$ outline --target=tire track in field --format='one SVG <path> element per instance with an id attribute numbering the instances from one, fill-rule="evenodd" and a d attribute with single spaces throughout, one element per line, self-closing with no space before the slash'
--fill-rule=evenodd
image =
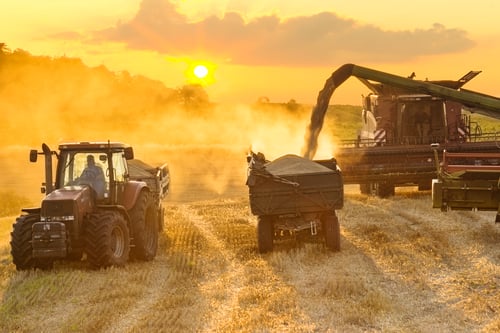
<path id="1" fill-rule="evenodd" d="M 196 210 L 187 205 L 181 205 L 179 208 L 179 213 L 194 224 L 200 231 L 206 239 L 211 250 L 219 256 L 218 260 L 222 259 L 225 264 L 220 270 L 212 273 L 200 287 L 201 292 L 207 295 L 206 301 L 209 308 L 207 312 L 207 322 L 204 326 L 204 331 L 209 332 L 219 331 L 219 327 L 224 327 L 227 322 L 231 320 L 231 313 L 238 308 L 238 295 L 243 286 L 245 270 L 245 266 L 239 262 L 234 253 L 227 249 L 225 243 L 215 235 L 211 225 L 204 217 L 199 215 Z M 220 286 L 223 282 L 223 296 L 218 295 L 221 291 Z"/>
<path id="2" fill-rule="evenodd" d="M 472 328 L 471 323 L 478 320 L 481 316 L 486 317 L 495 311 L 495 296 L 483 295 L 480 302 L 468 308 L 459 301 L 463 299 L 471 300 L 479 294 L 470 280 L 482 281 L 486 278 L 475 272 L 479 270 L 487 276 L 491 274 L 492 268 L 480 265 L 485 261 L 479 250 L 480 246 L 471 238 L 478 221 L 471 224 L 472 219 L 461 212 L 442 213 L 437 209 L 433 209 L 430 195 L 411 195 L 411 198 L 396 197 L 385 199 L 357 196 L 349 197 L 345 213 L 349 212 L 352 218 L 347 226 L 350 241 L 371 255 L 377 263 L 386 273 L 397 281 L 401 280 L 410 287 L 407 292 L 410 302 L 400 299 L 401 312 L 413 315 L 426 325 L 437 330 L 445 329 L 445 326 L 430 322 L 439 322 L 446 323 L 448 329 L 461 331 L 465 328 Z M 364 214 L 365 219 L 355 218 L 353 212 Z M 484 218 L 477 213 L 473 220 Z M 399 288 L 398 294 L 404 295 L 405 290 Z M 421 325 L 414 322 L 415 327 Z"/>
<path id="3" fill-rule="evenodd" d="M 153 281 L 142 294 L 140 300 L 126 312 L 119 316 L 116 321 L 114 321 L 112 325 L 106 332 L 112 333 L 117 332 L 127 332 L 133 330 L 142 320 L 150 315 L 151 311 L 154 311 L 156 305 L 164 295 L 163 291 L 168 289 L 170 282 L 170 276 L 171 276 L 167 261 L 163 258 L 158 257 L 153 261 L 149 263 L 154 267 L 151 270 L 151 276 L 148 280 Z"/>

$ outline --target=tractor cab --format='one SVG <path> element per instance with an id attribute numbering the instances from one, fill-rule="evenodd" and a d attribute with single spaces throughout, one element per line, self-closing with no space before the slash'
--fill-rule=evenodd
<path id="1" fill-rule="evenodd" d="M 119 143 L 100 143 L 81 142 L 77 143 L 66 143 L 59 145 L 59 152 L 57 156 L 58 163 L 56 169 L 55 182 L 52 187 L 52 176 L 51 155 L 56 154 L 48 149 L 40 154 L 46 155 L 46 164 L 50 165 L 46 169 L 47 173 L 45 187 L 41 190 L 48 195 L 55 189 L 77 190 L 79 187 L 88 186 L 94 194 L 97 202 L 105 204 L 115 204 L 121 201 L 125 190 L 125 185 L 129 179 L 129 174 L 127 160 L 134 158 L 132 147 Z M 30 160 L 35 163 L 37 155 L 36 151 L 30 152 Z"/>

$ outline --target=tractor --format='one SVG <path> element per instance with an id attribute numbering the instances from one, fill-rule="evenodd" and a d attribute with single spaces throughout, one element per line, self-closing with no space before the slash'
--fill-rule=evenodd
<path id="1" fill-rule="evenodd" d="M 109 142 L 85 142 L 65 143 L 59 144 L 59 151 L 52 151 L 46 144 L 42 144 L 42 151 L 30 150 L 30 162 L 36 162 L 39 155 L 43 155 L 45 162 L 45 180 L 40 191 L 45 195 L 39 208 L 23 208 L 22 212 L 13 225 L 10 244 L 12 258 L 17 270 L 40 269 L 51 269 L 55 261 L 62 260 L 80 261 L 85 257 L 91 267 L 96 268 L 125 265 L 129 259 L 148 261 L 156 256 L 160 232 L 163 228 L 164 210 L 162 203 L 163 199 L 168 193 L 170 176 L 167 164 L 154 168 L 139 160 L 134 160 L 134 152 L 132 147 L 124 143 Z M 55 169 L 55 182 L 53 178 L 53 156 L 58 160 Z"/>

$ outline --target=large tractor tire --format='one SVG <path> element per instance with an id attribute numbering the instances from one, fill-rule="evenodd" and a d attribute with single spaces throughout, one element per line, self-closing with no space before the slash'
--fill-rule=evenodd
<path id="1" fill-rule="evenodd" d="M 143 191 L 139 194 L 136 204 L 130 211 L 131 225 L 133 241 L 133 245 L 131 249 L 131 257 L 139 260 L 148 261 L 152 260 L 156 255 L 158 246 L 159 228 L 158 212 L 153 200 L 152 196 L 149 192 Z"/>
<path id="2" fill-rule="evenodd" d="M 325 243 L 327 248 L 332 251 L 340 251 L 340 228 L 338 219 L 335 212 L 331 213 L 329 212 L 323 216 L 322 221 L 322 226 L 324 231 Z"/>
<path id="3" fill-rule="evenodd" d="M 257 232 L 258 248 L 259 252 L 262 253 L 272 252 L 273 249 L 274 231 L 273 219 L 268 216 L 258 216 Z"/>
<path id="4" fill-rule="evenodd" d="M 95 268 L 114 266 L 124 266 L 128 260 L 130 249 L 130 238 L 126 220 L 121 214 L 115 211 L 100 211 L 96 213 L 90 214 L 86 220 L 85 233 L 85 251 L 87 255 L 87 259 L 90 265 Z"/>
<path id="5" fill-rule="evenodd" d="M 33 223 L 40 221 L 40 216 L 37 214 L 31 214 L 27 215 L 23 215 L 18 217 L 13 225 L 13 230 L 11 233 L 11 239 L 10 243 L 11 247 L 11 253 L 14 265 L 18 271 L 37 268 L 44 269 L 50 269 L 53 265 L 53 261 L 50 259 L 37 259 L 33 258 L 32 237 L 32 227 Z"/>

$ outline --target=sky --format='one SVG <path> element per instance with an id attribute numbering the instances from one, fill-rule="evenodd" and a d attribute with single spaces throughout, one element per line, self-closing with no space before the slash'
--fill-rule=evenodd
<path id="1" fill-rule="evenodd" d="M 169 89 L 193 82 L 192 69 L 198 64 L 204 64 L 209 70 L 208 77 L 199 80 L 214 102 L 252 103 L 264 96 L 273 102 L 287 102 L 292 99 L 300 103 L 314 103 L 326 80 L 334 70 L 347 62 L 403 76 L 416 72 L 416 79 L 457 79 L 470 70 L 482 70 L 481 74 L 467 84 L 466 88 L 500 97 L 500 25 L 498 21 L 500 2 L 495 0 L 458 1 L 454 0 L 423 0 L 416 2 L 404 2 L 393 0 L 364 1 L 360 0 L 339 1 L 331 0 L 207 0 L 94 0 L 78 1 L 56 0 L 18 0 L 0 2 L 0 29 L 3 43 L 11 50 L 22 49 L 36 55 L 77 57 L 90 67 L 103 65 L 115 72 L 124 71 L 162 81 Z M 354 77 L 335 92 L 331 104 L 360 104 L 360 96 L 369 92 Z"/>

